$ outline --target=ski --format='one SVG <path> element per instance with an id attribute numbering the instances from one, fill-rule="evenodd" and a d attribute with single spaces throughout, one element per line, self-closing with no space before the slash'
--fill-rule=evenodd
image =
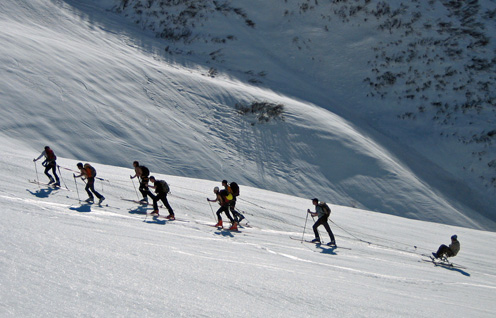
<path id="1" fill-rule="evenodd" d="M 174 219 L 167 219 L 167 216 L 165 215 L 158 215 L 150 213 L 146 213 L 147 218 L 148 217 L 157 218 L 163 219 L 167 221 L 175 221 L 188 223 L 191 221 L 183 219 L 175 217 Z"/>
<path id="2" fill-rule="evenodd" d="M 432 257 L 434 256 L 429 256 L 428 255 L 429 259 L 422 259 L 423 261 L 432 263 L 433 264 L 436 266 L 440 266 L 452 268 L 466 269 L 467 268 L 460 265 L 452 263 L 445 259 L 439 259 Z"/>
<path id="3" fill-rule="evenodd" d="M 131 202 L 145 206 L 145 205 L 152 206 L 153 206 L 153 203 L 150 203 L 136 200 L 130 199 L 122 198 L 120 199 L 126 201 Z M 161 205 L 158 206 L 161 208 L 163 208 L 163 206 Z"/>
<path id="4" fill-rule="evenodd" d="M 310 240 L 303 240 L 300 238 L 290 236 L 290 239 L 296 240 L 301 242 L 313 244 L 317 246 L 326 246 L 330 248 L 337 248 L 351 250 L 351 248 L 344 247 L 335 245 L 329 245 L 319 242 L 313 242 Z"/>
<path id="5" fill-rule="evenodd" d="M 57 190 L 59 189 L 64 190 L 70 191 L 69 189 L 59 186 L 61 185 L 56 185 L 53 183 L 51 184 L 40 182 L 36 180 L 32 180 L 28 179 L 29 182 L 35 184 L 42 186 L 44 186 Z"/>

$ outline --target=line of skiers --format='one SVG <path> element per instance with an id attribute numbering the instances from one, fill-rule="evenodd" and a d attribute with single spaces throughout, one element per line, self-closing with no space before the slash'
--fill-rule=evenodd
<path id="1" fill-rule="evenodd" d="M 150 176 L 150 171 L 146 166 L 140 165 L 137 160 L 132 163 L 136 174 L 130 176 L 130 179 L 138 178 L 139 182 L 139 190 L 143 197 L 139 202 L 144 204 L 148 204 L 148 196 L 153 200 L 153 211 L 151 215 L 159 216 L 158 202 L 162 201 L 169 213 L 166 219 L 175 220 L 175 214 L 167 199 L 167 194 L 171 191 L 166 181 L 162 180 L 157 180 L 154 176 Z M 213 191 L 216 197 L 213 199 L 206 198 L 208 202 L 217 202 L 220 206 L 216 213 L 217 219 L 217 223 L 214 227 L 223 227 L 223 222 L 221 214 L 225 213 L 231 224 L 230 230 L 237 230 L 237 226 L 245 217 L 235 209 L 237 197 L 239 196 L 239 185 L 235 182 L 228 183 L 227 179 L 222 181 L 223 190 L 216 186 Z M 307 216 L 317 217 L 317 220 L 312 227 L 315 237 L 311 242 L 320 244 L 321 240 L 318 227 L 322 225 L 326 230 L 330 238 L 329 246 L 336 246 L 335 238 L 328 221 L 331 213 L 331 209 L 326 203 L 313 198 L 312 203 L 315 207 L 315 212 L 311 211 L 307 208 Z M 80 175 L 73 174 L 74 178 L 80 178 L 87 180 L 85 189 L 89 197 L 85 202 L 94 202 L 94 196 L 98 197 L 100 205 L 105 198 L 94 189 L 96 171 L 89 163 L 83 164 L 78 162 L 77 166 L 80 171 Z M 56 172 L 56 155 L 50 147 L 46 146 L 38 158 L 32 159 L 35 162 L 43 157 L 45 158 L 42 164 L 45 168 L 44 174 L 49 178 L 49 184 L 56 186 L 60 186 L 60 180 Z M 436 253 L 432 253 L 435 258 L 443 258 L 456 256 L 460 249 L 460 243 L 457 239 L 457 234 L 451 237 L 452 242 L 449 246 L 441 245 Z M 155 195 L 148 189 L 152 187 L 155 191 Z M 54 179 L 50 173 L 50 169 L 56 178 Z M 153 185 L 148 184 L 151 181 Z"/>

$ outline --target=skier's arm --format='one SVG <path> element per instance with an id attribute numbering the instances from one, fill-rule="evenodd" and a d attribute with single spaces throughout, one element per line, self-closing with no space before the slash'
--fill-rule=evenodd
<path id="1" fill-rule="evenodd" d="M 44 156 L 46 157 L 46 151 L 43 151 L 38 158 L 33 159 L 34 163 L 35 162 Z"/>
<path id="2" fill-rule="evenodd" d="M 308 209 L 307 208 L 307 213 L 308 213 L 313 217 L 317 216 L 319 214 L 317 212 L 313 212 Z"/>

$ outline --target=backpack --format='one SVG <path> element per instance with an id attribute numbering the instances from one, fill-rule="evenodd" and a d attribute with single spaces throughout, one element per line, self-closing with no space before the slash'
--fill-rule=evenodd
<path id="1" fill-rule="evenodd" d="M 239 196 L 240 192 L 238 184 L 235 182 L 231 182 L 230 185 L 231 191 L 232 189 L 232 193 L 235 197 Z"/>
<path id="2" fill-rule="evenodd" d="M 145 166 L 141 166 L 140 168 L 142 172 L 142 175 L 140 176 L 144 177 L 148 177 L 150 173 L 149 169 Z"/>
<path id="3" fill-rule="evenodd" d="M 162 180 L 161 180 L 159 181 L 158 181 L 161 187 L 162 187 L 163 193 L 169 194 L 168 193 L 170 192 L 170 188 L 166 181 Z"/>
<path id="4" fill-rule="evenodd" d="M 324 202 L 321 202 L 317 205 L 319 205 L 327 216 L 330 216 L 331 212 L 331 210 L 329 206 Z"/>
<path id="5" fill-rule="evenodd" d="M 52 149 L 48 149 L 47 151 L 46 149 L 46 153 L 47 157 L 46 159 L 48 162 L 52 162 L 56 160 L 56 158 L 57 158 Z"/>
<path id="6" fill-rule="evenodd" d="M 92 178 L 96 177 L 97 173 L 95 169 L 95 168 L 88 164 L 85 164 L 84 168 L 85 168 L 86 172 L 86 176 L 87 178 L 94 177 Z"/>
<path id="7" fill-rule="evenodd" d="M 222 198 L 223 198 L 224 202 L 224 203 L 228 203 L 230 201 L 228 197 L 230 195 L 228 191 L 224 189 L 222 191 L 221 189 L 219 193 Z"/>

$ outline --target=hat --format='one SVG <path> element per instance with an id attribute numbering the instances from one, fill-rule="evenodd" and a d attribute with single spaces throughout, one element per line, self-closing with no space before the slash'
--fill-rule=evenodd
<path id="1" fill-rule="evenodd" d="M 452 236 L 451 237 L 452 240 L 457 240 L 457 235 L 454 235 Z"/>

